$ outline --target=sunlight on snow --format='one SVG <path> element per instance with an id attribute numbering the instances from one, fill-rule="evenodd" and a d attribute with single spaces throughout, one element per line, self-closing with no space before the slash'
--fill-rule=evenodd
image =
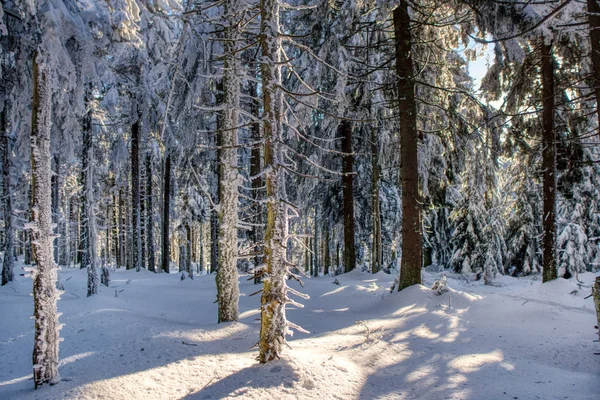
<path id="1" fill-rule="evenodd" d="M 334 290 L 321 295 L 320 297 L 324 297 L 330 295 L 332 295 L 338 293 L 342 291 L 348 287 L 350 286 L 346 285 L 338 288 Z"/>
<path id="2" fill-rule="evenodd" d="M 10 380 L 0 382 L 0 386 L 11 385 L 16 383 L 25 381 L 31 378 L 33 376 L 30 374 L 25 376 L 24 376 Z"/>
<path id="3" fill-rule="evenodd" d="M 248 310 L 239 314 L 239 319 L 243 319 L 258 315 L 260 315 L 260 310 L 258 309 L 251 309 L 253 310 Z"/>
<path id="4" fill-rule="evenodd" d="M 90 356 L 95 354 L 97 352 L 86 352 L 74 355 L 64 358 L 60 361 L 59 366 L 61 367 L 70 363 L 75 362 L 82 359 Z"/>
<path id="5" fill-rule="evenodd" d="M 250 328 L 246 325 L 239 323 L 232 322 L 222 326 L 217 327 L 216 329 L 208 330 L 203 329 L 171 331 L 161 333 L 152 337 L 155 338 L 186 339 L 193 342 L 206 342 L 224 340 L 243 333 Z"/>
<path id="6" fill-rule="evenodd" d="M 448 363 L 449 367 L 457 370 L 462 373 L 472 373 L 477 371 L 487 364 L 497 363 L 507 370 L 514 370 L 514 365 L 504 362 L 503 352 L 497 349 L 488 353 L 475 353 L 456 357 Z"/>

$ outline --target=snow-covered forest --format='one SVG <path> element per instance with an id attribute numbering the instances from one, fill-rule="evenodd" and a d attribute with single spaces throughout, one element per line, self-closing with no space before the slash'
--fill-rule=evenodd
<path id="1" fill-rule="evenodd" d="M 600 391 L 600 347 L 594 327 L 600 319 L 600 0 L 393 0 L 2 0 L 0 7 L 0 263 L 0 398 L 248 398 L 433 399 L 598 398 Z"/>

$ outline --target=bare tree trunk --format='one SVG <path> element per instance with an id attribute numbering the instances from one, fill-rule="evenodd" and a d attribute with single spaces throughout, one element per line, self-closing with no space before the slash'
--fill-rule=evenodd
<path id="1" fill-rule="evenodd" d="M 382 239 L 380 206 L 379 193 L 379 183 L 380 177 L 378 140 L 375 130 L 371 128 L 371 152 L 372 174 L 372 227 L 373 231 L 372 236 L 371 273 L 376 273 L 380 271 L 382 267 Z"/>
<path id="2" fill-rule="evenodd" d="M 324 241 L 323 245 L 324 263 L 324 276 L 328 276 L 331 264 L 330 247 L 329 248 L 330 240 L 329 224 L 330 223 L 326 222 L 324 228 Z"/>
<path id="3" fill-rule="evenodd" d="M 240 64 L 236 54 L 238 37 L 237 30 L 237 12 L 240 6 L 236 0 L 226 0 L 224 4 L 224 13 L 227 19 L 225 30 L 224 52 L 225 56 L 223 84 L 223 97 L 224 109 L 221 129 L 217 133 L 220 138 L 220 143 L 218 155 L 219 161 L 219 242 L 218 267 L 216 279 L 217 286 L 218 316 L 218 322 L 226 322 L 238 320 L 239 287 L 238 283 L 237 260 L 238 250 L 237 246 L 238 202 L 238 188 L 240 184 L 238 177 L 237 134 L 237 128 L 239 122 L 240 70 Z"/>
<path id="4" fill-rule="evenodd" d="M 253 216 L 252 221 L 253 225 L 250 237 L 254 245 L 254 250 L 257 254 L 261 252 L 262 248 L 259 244 L 263 238 L 263 231 L 262 227 L 263 221 L 263 207 L 260 203 L 260 192 L 263 185 L 263 179 L 260 175 L 261 167 L 261 148 L 255 144 L 251 151 L 250 172 L 250 177 L 256 177 L 251 181 L 252 193 L 251 195 L 254 202 L 253 207 Z M 258 84 L 250 81 L 250 85 L 251 107 L 250 111 L 252 115 L 259 115 Z M 260 142 L 260 124 L 256 123 L 252 125 L 251 132 L 252 138 L 255 143 Z M 252 58 L 250 61 L 250 70 L 256 77 L 258 74 L 257 67 L 255 62 Z M 254 264 L 255 268 L 259 267 L 262 261 L 261 257 L 257 255 L 254 259 Z M 254 284 L 262 283 L 259 273 L 255 275 Z"/>
<path id="5" fill-rule="evenodd" d="M 280 24 L 280 6 L 278 0 L 260 0 L 261 21 L 260 26 L 260 37 L 262 54 L 261 61 L 261 70 L 263 98 L 263 114 L 264 164 L 266 172 L 266 199 L 267 219 L 264 244 L 265 277 L 261 299 L 261 321 L 260 338 L 258 343 L 260 363 L 265 363 L 279 358 L 285 343 L 285 335 L 289 326 L 285 316 L 285 306 L 289 301 L 286 280 L 288 273 L 288 262 L 286 258 L 288 219 L 288 206 L 285 202 L 285 177 L 282 167 L 282 153 L 283 129 L 282 124 L 283 102 L 281 68 L 282 52 L 279 34 Z"/>
<path id="6" fill-rule="evenodd" d="M 126 216 L 127 214 L 125 209 L 126 207 L 125 192 L 123 188 L 120 188 L 119 191 L 119 208 L 118 206 L 120 227 L 119 242 L 120 242 L 119 249 L 120 257 L 119 266 L 123 267 L 127 265 L 127 254 L 126 250 L 127 236 L 127 229 Z"/>
<path id="7" fill-rule="evenodd" d="M 592 292 L 596 313 L 597 323 L 599 338 L 600 340 L 600 277 L 596 277 L 594 283 L 592 287 Z"/>
<path id="8" fill-rule="evenodd" d="M 344 175 L 342 176 L 343 196 L 344 230 L 344 264 L 345 272 L 349 272 L 354 269 L 356 265 L 355 235 L 354 214 L 354 205 L 353 182 L 354 182 L 353 167 L 354 156 L 352 153 L 352 126 L 351 122 L 347 120 L 342 120 L 339 126 L 339 135 L 342 139 L 341 146 L 344 153 L 342 160 L 342 171 Z"/>
<path id="9" fill-rule="evenodd" d="M 189 274 L 193 273 L 192 268 L 192 230 L 189 222 L 185 227 L 186 231 L 186 266 L 186 270 Z"/>
<path id="10" fill-rule="evenodd" d="M 598 122 L 600 125 L 600 44 L 600 3 L 596 0 L 587 0 L 587 7 L 589 26 L 589 33 L 591 49 L 590 55 L 592 62 L 593 86 L 596 99 L 597 107 Z M 600 139 L 600 130 L 597 135 Z"/>
<path id="11" fill-rule="evenodd" d="M 410 286 L 421 283 L 422 249 L 421 200 L 419 189 L 418 160 L 418 136 L 416 118 L 415 83 L 411 50 L 411 24 L 407 0 L 400 0 L 400 5 L 393 11 L 393 18 L 395 34 L 396 62 L 396 71 L 398 83 L 398 105 L 400 121 L 401 163 L 400 169 L 402 194 L 402 257 L 398 291 Z"/>
<path id="12" fill-rule="evenodd" d="M 314 244 L 313 248 L 314 270 L 313 268 L 314 277 L 318 277 L 320 268 L 319 251 L 319 226 L 320 222 L 318 205 L 316 205 L 314 211 L 315 215 L 314 220 Z"/>
<path id="13" fill-rule="evenodd" d="M 24 230 L 24 262 L 27 266 L 32 264 L 32 255 L 31 238 L 31 234 L 29 230 Z M 30 183 L 28 186 L 28 195 L 29 207 L 27 213 L 27 217 L 30 221 L 32 217 L 32 209 L 33 205 L 32 200 L 32 186 Z"/>
<path id="14" fill-rule="evenodd" d="M 140 161 L 139 163 L 140 167 L 139 171 L 140 191 L 139 214 L 140 250 L 140 260 L 139 264 L 142 269 L 146 269 L 147 267 L 146 259 L 147 253 L 146 226 L 145 220 L 146 212 L 146 195 L 150 188 L 146 188 L 146 182 L 144 178 L 145 172 L 145 168 L 143 168 L 143 162 L 140 154 Z"/>
<path id="15" fill-rule="evenodd" d="M 2 166 L 2 186 L 4 221 L 4 251 L 2 271 L 2 285 L 5 285 L 14 279 L 13 269 L 14 255 L 14 231 L 13 220 L 11 180 L 10 174 L 11 170 L 10 143 L 9 133 L 7 128 L 6 115 L 7 106 L 5 102 L 2 112 L 0 110 L 0 133 L 2 141 L 2 153 L 3 157 Z"/>
<path id="16" fill-rule="evenodd" d="M 141 248 L 140 225 L 140 189 L 139 166 L 140 124 L 138 120 L 132 125 L 131 132 L 131 168 L 132 202 L 131 206 L 132 226 L 132 263 L 129 268 L 134 268 L 139 272 L 141 268 Z"/>
<path id="17" fill-rule="evenodd" d="M 81 268 L 87 268 L 88 277 L 87 284 L 87 297 L 97 293 L 98 277 L 96 269 L 96 235 L 93 190 L 93 152 L 92 129 L 92 110 L 86 97 L 86 104 L 88 110 L 83 119 L 82 131 L 83 135 L 82 170 L 83 196 L 81 196 L 82 202 L 82 257 Z M 91 93 L 85 96 L 91 95 Z"/>
<path id="18" fill-rule="evenodd" d="M 543 135 L 542 139 L 543 145 L 542 161 L 544 174 L 543 179 L 544 212 L 543 225 L 544 230 L 543 253 L 543 283 L 557 278 L 556 259 L 556 147 L 554 129 L 554 62 L 551 45 L 541 42 L 542 70 L 543 115 L 542 113 Z"/>
<path id="19" fill-rule="evenodd" d="M 148 270 L 152 272 L 156 272 L 154 248 L 153 225 L 153 205 L 152 182 L 152 172 L 151 153 L 148 151 L 146 158 L 146 177 L 147 183 L 146 200 L 147 204 L 146 209 L 146 232 L 147 248 Z"/>
<path id="20" fill-rule="evenodd" d="M 42 64 L 38 64 L 38 56 L 34 54 L 31 148 L 32 176 L 33 187 L 32 194 L 32 237 L 33 255 L 36 265 L 33 280 L 34 313 L 35 329 L 33 356 L 33 374 L 35 389 L 58 378 L 58 334 L 60 327 L 58 322 L 57 303 L 58 296 L 56 291 L 57 269 L 53 259 L 53 242 L 54 234 L 52 229 L 51 206 L 51 160 L 50 147 L 51 119 L 51 94 L 50 78 L 48 68 Z"/>
<path id="21" fill-rule="evenodd" d="M 164 173 L 163 204 L 163 219 L 162 262 L 162 270 L 168 274 L 170 271 L 170 209 L 171 185 L 171 156 L 168 149 L 165 160 Z"/>
<path id="22" fill-rule="evenodd" d="M 53 160 L 54 167 L 53 170 L 53 174 L 51 178 L 52 192 L 52 219 L 54 224 L 58 227 L 58 231 L 61 232 L 60 225 L 60 195 L 59 197 L 60 189 L 60 160 L 58 155 L 54 155 Z M 59 264 L 59 256 L 60 254 L 59 241 L 55 239 L 54 244 L 54 259 L 56 264 Z"/>

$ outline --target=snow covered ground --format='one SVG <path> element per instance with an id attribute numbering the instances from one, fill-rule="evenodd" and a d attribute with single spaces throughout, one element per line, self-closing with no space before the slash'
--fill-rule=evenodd
<path id="1" fill-rule="evenodd" d="M 34 392 L 31 378 L 31 354 L 33 341 L 31 279 L 22 277 L 0 290 L 0 399 L 216 399 L 236 397 L 258 399 L 600 399 L 600 355 L 593 355 L 600 350 L 594 330 L 595 316 L 592 299 L 585 300 L 595 275 L 587 273 L 579 277 L 587 286 L 579 287 L 574 279 L 541 284 L 538 277 L 518 279 L 498 276 L 498 286 L 486 287 L 480 282 L 469 282 L 457 276 L 449 277 L 450 292 L 439 296 L 424 286 L 410 288 L 401 293 L 389 293 L 393 276 L 380 273 L 375 276 L 357 271 L 336 277 L 340 285 L 333 284 L 333 277 L 307 279 L 303 291 L 311 296 L 303 309 L 288 308 L 288 318 L 312 333 L 292 336 L 283 359 L 263 366 L 255 362 L 259 325 L 258 296 L 248 296 L 260 288 L 241 277 L 240 322 L 217 324 L 216 294 L 214 276 L 199 276 L 181 281 L 180 276 L 120 270 L 112 274 L 111 288 L 101 287 L 99 295 L 86 299 L 85 271 L 64 269 L 59 274 L 66 290 L 59 303 L 64 341 L 60 348 L 62 382 Z M 439 274 L 425 272 L 425 284 L 430 285 Z"/>

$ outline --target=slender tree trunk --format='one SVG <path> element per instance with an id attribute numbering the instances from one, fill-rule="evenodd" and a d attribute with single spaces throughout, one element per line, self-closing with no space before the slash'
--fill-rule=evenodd
<path id="1" fill-rule="evenodd" d="M 380 271 L 382 267 L 381 217 L 380 210 L 379 189 L 380 171 L 378 159 L 379 158 L 378 141 L 375 129 L 371 129 L 371 151 L 372 173 L 372 227 L 373 231 L 372 235 L 373 239 L 372 243 L 371 268 L 372 273 L 376 273 Z"/>
<path id="2" fill-rule="evenodd" d="M 349 272 L 355 268 L 356 264 L 356 255 L 354 233 L 355 235 L 354 214 L 354 202 L 353 185 L 354 181 L 353 168 L 354 155 L 352 153 L 352 127 L 351 122 L 347 120 L 340 121 L 338 130 L 342 140 L 342 150 L 345 154 L 342 158 L 342 171 L 344 175 L 342 176 L 343 196 L 344 230 L 344 264 L 345 272 Z"/>
<path id="3" fill-rule="evenodd" d="M 313 268 L 314 277 L 318 277 L 320 268 L 319 251 L 319 226 L 320 222 L 318 205 L 316 205 L 314 210 L 315 214 L 314 223 L 314 244 L 313 248 L 314 254 L 314 270 Z"/>
<path id="4" fill-rule="evenodd" d="M 83 193 L 82 200 L 82 259 L 81 268 L 87 268 L 87 297 L 97 293 L 98 281 L 98 275 L 96 269 L 96 235 L 93 190 L 93 152 L 92 129 L 92 110 L 86 97 L 86 105 L 88 110 L 83 119 L 82 131 L 83 135 L 82 172 Z"/>
<path id="5" fill-rule="evenodd" d="M 146 181 L 147 179 L 146 188 L 147 186 L 146 195 L 146 232 L 147 248 L 148 270 L 152 272 L 156 272 L 154 248 L 153 225 L 153 205 L 152 182 L 152 171 L 151 154 L 149 151 L 146 156 Z"/>
<path id="6" fill-rule="evenodd" d="M 52 192 L 52 218 L 54 225 L 55 223 L 58 228 L 60 224 L 60 213 L 59 209 L 60 203 L 60 199 L 59 195 L 60 191 L 60 160 L 58 155 L 54 155 L 53 160 L 54 167 L 53 170 L 53 174 L 51 178 Z M 59 241 L 55 239 L 54 244 L 54 259 L 56 264 L 59 264 L 59 253 L 60 255 Z M 59 233 L 61 230 L 59 227 L 58 229 Z"/>
<path id="7" fill-rule="evenodd" d="M 6 284 L 14 279 L 13 269 L 14 237 L 13 215 L 12 204 L 12 193 L 10 181 L 11 164 L 10 147 L 10 140 L 6 120 L 6 114 L 7 106 L 5 102 L 2 112 L 0 110 L 0 130 L 3 160 L 2 161 L 2 187 L 4 219 L 4 251 L 2 271 L 2 285 Z"/>
<path id="8" fill-rule="evenodd" d="M 324 229 L 324 241 L 323 245 L 324 261 L 324 276 L 328 276 L 331 264 L 330 247 L 329 248 L 330 240 L 329 223 L 326 223 Z"/>
<path id="9" fill-rule="evenodd" d="M 415 85 L 411 47 L 411 24 L 407 0 L 400 0 L 400 5 L 393 11 L 393 18 L 395 34 L 396 62 L 396 69 L 398 84 L 398 102 L 400 121 L 400 131 L 401 159 L 400 168 L 402 195 L 402 257 L 398 291 L 410 286 L 421 283 L 422 247 L 421 200 L 419 190 L 418 159 L 418 137 L 416 117 Z"/>
<path id="10" fill-rule="evenodd" d="M 119 240 L 120 243 L 119 248 L 120 257 L 119 262 L 119 267 L 126 267 L 127 263 L 127 254 L 126 250 L 127 236 L 127 228 L 125 206 L 126 208 L 125 192 L 123 188 L 120 188 L 119 191 L 119 208 L 118 206 L 120 229 Z"/>
<path id="11" fill-rule="evenodd" d="M 600 3 L 596 0 L 587 0 L 587 7 L 589 26 L 589 33 L 591 49 L 590 55 L 592 62 L 593 87 L 596 98 L 597 108 L 598 124 L 600 124 L 600 44 Z M 597 135 L 600 139 L 600 130 Z"/>
<path id="12" fill-rule="evenodd" d="M 263 208 L 260 202 L 260 194 L 263 183 L 262 175 L 260 177 L 261 167 L 261 150 L 259 146 L 255 144 L 251 151 L 250 172 L 250 176 L 256 177 L 251 181 L 253 205 L 253 216 L 252 221 L 253 225 L 251 233 L 251 240 L 254 244 L 254 250 L 257 254 L 261 252 L 262 248 L 259 244 L 263 238 L 262 226 L 263 222 Z M 250 111 L 252 115 L 259 115 L 258 84 L 254 82 L 249 82 L 250 88 L 249 92 L 252 98 Z M 252 125 L 251 132 L 252 139 L 257 144 L 260 140 L 260 124 L 256 123 Z M 255 76 L 258 76 L 258 69 L 254 59 L 250 59 L 250 69 Z M 254 265 L 257 269 L 261 264 L 261 257 L 257 255 L 254 259 Z M 257 284 L 263 282 L 259 274 L 255 275 L 254 283 Z"/>
<path id="13" fill-rule="evenodd" d="M 219 159 L 219 238 L 218 267 L 216 279 L 217 286 L 218 316 L 218 323 L 238 320 L 239 285 L 238 287 L 237 256 L 238 192 L 238 188 L 240 184 L 238 177 L 237 132 L 239 121 L 240 67 L 236 52 L 238 39 L 236 13 L 240 6 L 236 0 L 227 0 L 224 4 L 224 14 L 228 16 L 225 31 L 224 51 L 225 55 L 223 85 L 223 96 L 224 106 L 222 127 L 217 133 L 221 142 L 218 154 Z"/>
<path id="14" fill-rule="evenodd" d="M 171 185 L 171 156 L 169 151 L 167 150 L 165 161 L 164 172 L 163 204 L 163 220 L 162 263 L 162 270 L 168 274 L 170 271 L 170 209 Z"/>
<path id="15" fill-rule="evenodd" d="M 140 236 L 140 260 L 139 264 L 142 269 L 147 269 L 146 257 L 147 259 L 147 252 L 146 227 L 145 219 L 146 213 L 146 194 L 148 190 L 152 190 L 150 188 L 146 189 L 146 182 L 144 178 L 145 172 L 145 168 L 143 168 L 143 162 L 140 155 L 140 168 L 139 172 L 140 188 L 139 219 L 140 229 L 139 228 Z"/>
<path id="16" fill-rule="evenodd" d="M 309 238 L 309 242 L 308 245 L 310 250 L 309 252 L 309 256 L 310 260 L 309 261 L 309 276 L 313 276 L 314 274 L 315 267 L 314 256 L 315 253 L 314 248 L 314 236 Z"/>
<path id="17" fill-rule="evenodd" d="M 24 230 L 24 263 L 31 266 L 32 262 L 31 232 L 28 230 Z M 28 189 L 28 195 L 29 207 L 27 213 L 27 217 L 30 221 L 32 218 L 32 209 L 33 205 L 32 198 L 32 186 L 33 185 L 29 184 Z"/>
<path id="18" fill-rule="evenodd" d="M 260 0 L 261 21 L 260 26 L 260 38 L 262 54 L 261 61 L 263 104 L 264 165 L 266 172 L 266 199 L 267 219 L 264 244 L 265 277 L 261 299 L 261 321 L 260 338 L 258 343 L 260 363 L 265 363 L 279 358 L 285 342 L 285 334 L 289 326 L 285 316 L 285 304 L 289 302 L 286 280 L 288 273 L 286 256 L 288 219 L 288 207 L 285 201 L 285 176 L 282 169 L 282 156 L 283 128 L 282 124 L 283 102 L 281 67 L 282 54 L 281 41 L 278 32 L 280 28 L 279 4 L 278 0 Z"/>
<path id="19" fill-rule="evenodd" d="M 138 120 L 132 125 L 131 132 L 131 174 L 132 196 L 131 200 L 132 232 L 132 263 L 130 267 L 140 271 L 141 267 L 141 247 L 140 224 L 140 188 L 139 165 L 140 124 Z"/>
<path id="20" fill-rule="evenodd" d="M 217 210 L 213 209 L 211 213 L 211 247 L 210 251 L 211 257 L 210 273 L 214 273 L 218 271 L 219 261 L 219 244 L 220 240 L 219 235 L 219 215 Z M 213 202 L 215 205 L 220 204 L 221 170 L 220 158 L 221 158 L 222 135 L 218 133 L 215 136 L 214 143 L 217 148 L 216 152 L 215 171 L 213 178 L 213 185 L 214 192 Z M 222 104 L 224 100 L 223 94 L 224 92 L 223 80 L 219 80 L 216 85 L 216 99 L 217 103 Z M 223 131 L 224 116 L 223 112 L 217 115 L 216 127 L 217 125 L 217 132 Z"/>
<path id="21" fill-rule="evenodd" d="M 543 222 L 544 233 L 543 250 L 543 283 L 557 278 L 556 258 L 556 147 L 554 129 L 554 62 L 551 45 L 542 42 L 541 46 L 542 70 L 543 115 L 542 113 L 543 135 L 542 139 L 543 147 L 542 159 L 544 175 L 543 176 L 544 215 Z"/>
<path id="22" fill-rule="evenodd" d="M 42 64 L 38 64 L 38 56 L 34 54 L 31 148 L 32 176 L 33 187 L 32 194 L 32 237 L 33 255 L 36 265 L 33 278 L 33 289 L 35 332 L 33 355 L 33 374 L 35 389 L 58 378 L 58 334 L 60 327 L 58 322 L 57 303 L 58 296 L 56 291 L 57 269 L 53 259 L 53 234 L 51 212 L 51 163 L 50 144 L 51 122 L 51 94 L 50 78 L 48 68 Z"/>
<path id="23" fill-rule="evenodd" d="M 186 226 L 186 270 L 189 274 L 193 274 L 192 267 L 192 230 L 189 222 Z"/>

